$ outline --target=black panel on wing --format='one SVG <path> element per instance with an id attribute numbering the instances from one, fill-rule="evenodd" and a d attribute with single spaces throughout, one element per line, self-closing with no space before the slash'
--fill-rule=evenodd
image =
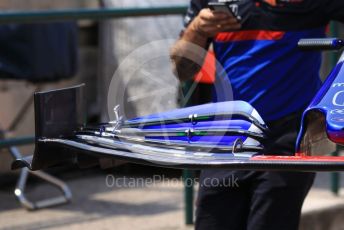
<path id="1" fill-rule="evenodd" d="M 83 92 L 84 84 L 73 87 L 36 93 L 34 96 L 35 118 L 35 153 L 32 159 L 28 161 L 25 159 L 17 160 L 15 165 L 12 167 L 16 168 L 24 166 L 29 166 L 33 171 L 68 162 L 75 161 L 75 153 L 65 149 L 53 148 L 43 144 L 38 140 L 46 138 L 51 138 L 72 137 L 75 130 L 84 125 L 85 109 L 83 98 Z"/>

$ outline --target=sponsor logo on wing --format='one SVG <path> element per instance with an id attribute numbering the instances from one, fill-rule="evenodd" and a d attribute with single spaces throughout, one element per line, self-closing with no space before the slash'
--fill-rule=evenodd
<path id="1" fill-rule="evenodd" d="M 331 118 L 332 121 L 339 122 L 344 122 L 344 118 L 342 117 L 334 117 L 336 118 Z"/>
<path id="2" fill-rule="evenodd" d="M 335 110 L 331 110 L 330 113 L 333 114 L 337 114 L 344 115 L 344 109 L 333 109 Z"/>
<path id="3" fill-rule="evenodd" d="M 340 106 L 343 107 L 344 105 L 344 90 L 337 92 L 334 96 L 332 100 L 332 104 L 336 106 Z"/>
<path id="4" fill-rule="evenodd" d="M 344 83 L 334 83 L 332 86 L 333 88 L 338 87 L 344 87 Z"/>

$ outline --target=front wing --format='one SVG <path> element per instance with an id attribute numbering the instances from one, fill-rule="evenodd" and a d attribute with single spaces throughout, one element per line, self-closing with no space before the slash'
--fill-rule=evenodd
<path id="1" fill-rule="evenodd" d="M 228 151 L 227 153 L 212 151 L 206 151 L 194 149 L 191 151 L 184 148 L 154 146 L 141 143 L 133 143 L 120 140 L 89 135 L 75 135 L 75 130 L 84 125 L 83 117 L 85 113 L 83 105 L 82 86 L 78 86 L 70 88 L 39 93 L 35 93 L 35 120 L 36 136 L 35 151 L 33 156 L 17 160 L 12 164 L 12 168 L 28 167 L 32 170 L 38 170 L 69 163 L 78 164 L 82 166 L 86 166 L 91 165 L 96 162 L 101 158 L 124 160 L 134 163 L 172 168 L 191 169 L 206 169 L 215 168 L 220 169 L 247 170 L 261 170 L 268 171 L 272 170 L 281 171 L 344 171 L 344 157 L 285 156 L 281 156 L 276 153 L 272 156 L 265 156 L 259 155 L 255 152 L 234 152 Z"/>

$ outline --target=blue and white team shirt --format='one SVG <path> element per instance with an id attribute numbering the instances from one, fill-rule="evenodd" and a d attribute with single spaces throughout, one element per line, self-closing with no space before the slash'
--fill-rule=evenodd
<path id="1" fill-rule="evenodd" d="M 230 84 L 233 92 L 233 100 L 242 100 L 248 102 L 256 108 L 265 121 L 272 121 L 295 112 L 305 109 L 321 86 L 322 83 L 319 76 L 319 71 L 321 64 L 321 54 L 317 52 L 303 52 L 296 47 L 300 38 L 320 38 L 325 37 L 325 29 L 330 20 L 335 19 L 344 22 L 344 0 L 338 0 L 222 0 L 221 2 L 229 2 L 235 14 L 241 18 L 242 26 L 240 30 L 219 33 L 211 40 L 218 63 L 222 65 L 224 73 L 217 73 L 218 77 L 225 75 Z M 185 20 L 185 27 L 189 24 L 202 8 L 207 8 L 208 0 L 191 0 Z M 219 101 L 225 100 L 221 94 L 217 94 L 214 100 Z M 215 0 L 211 2 L 219 2 Z"/>

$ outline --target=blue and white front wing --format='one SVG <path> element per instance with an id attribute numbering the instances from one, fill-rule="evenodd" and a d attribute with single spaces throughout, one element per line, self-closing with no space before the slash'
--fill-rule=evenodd
<path id="1" fill-rule="evenodd" d="M 320 146 L 327 146 L 333 144 L 344 145 L 344 64 L 344 54 L 325 82 L 323 86 L 303 115 L 302 126 L 299 135 L 296 148 L 297 148 L 297 152 L 306 155 L 321 155 L 328 154 L 328 152 L 319 152 Z"/>

